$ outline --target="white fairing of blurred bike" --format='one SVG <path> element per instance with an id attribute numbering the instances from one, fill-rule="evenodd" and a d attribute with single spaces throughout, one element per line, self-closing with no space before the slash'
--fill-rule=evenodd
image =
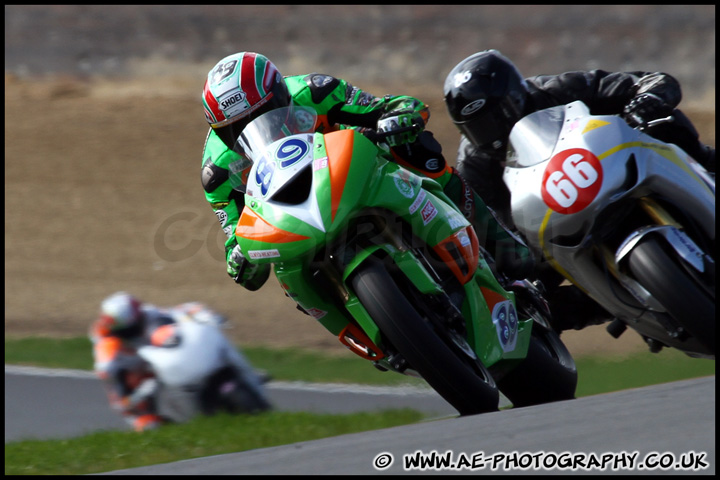
<path id="1" fill-rule="evenodd" d="M 228 359 L 233 349 L 217 327 L 192 321 L 185 321 L 177 324 L 180 341 L 177 345 L 170 347 L 144 346 L 139 349 L 138 353 L 151 365 L 159 380 L 164 384 L 172 387 L 191 386 L 199 385 L 217 370 L 228 364 Z"/>
<path id="2" fill-rule="evenodd" d="M 664 343 L 682 330 L 664 320 L 642 332 L 645 316 L 653 317 L 653 312 L 664 314 L 663 299 L 654 298 L 639 282 L 632 278 L 623 262 L 639 240 L 651 234 L 680 260 L 679 264 L 701 285 L 711 263 L 714 284 L 714 264 L 712 248 L 715 240 L 715 182 L 703 168 L 676 145 L 664 143 L 630 127 L 618 116 L 592 116 L 584 103 L 580 101 L 535 112 L 520 120 L 511 131 L 507 160 L 503 178 L 511 193 L 511 206 L 514 223 L 538 256 L 542 256 L 562 275 L 583 290 L 613 315 L 645 335 L 661 335 Z M 705 251 L 689 238 L 691 230 L 695 238 L 703 240 Z M 641 215 L 627 215 L 635 207 L 646 212 Z M 667 206 L 681 222 L 666 214 Z M 639 217 L 647 213 L 648 221 Z"/>
<path id="3" fill-rule="evenodd" d="M 193 319 L 180 320 L 175 325 L 175 341 L 169 341 L 163 346 L 143 346 L 138 349 L 138 354 L 148 362 L 157 379 L 154 386 L 159 414 L 170 421 L 185 422 L 199 413 L 210 414 L 220 409 L 233 413 L 258 412 L 272 408 L 263 389 L 263 381 L 240 351 L 235 348 L 222 333 L 221 326 L 210 319 L 202 322 L 202 315 L 198 315 Z"/>

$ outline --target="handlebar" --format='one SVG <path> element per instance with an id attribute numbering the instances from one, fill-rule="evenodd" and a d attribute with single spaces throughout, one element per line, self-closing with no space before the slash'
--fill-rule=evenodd
<path id="1" fill-rule="evenodd" d="M 674 116 L 670 115 L 669 116 L 648 121 L 637 126 L 637 130 L 644 131 L 647 129 L 661 124 L 670 123 L 674 122 Z"/>

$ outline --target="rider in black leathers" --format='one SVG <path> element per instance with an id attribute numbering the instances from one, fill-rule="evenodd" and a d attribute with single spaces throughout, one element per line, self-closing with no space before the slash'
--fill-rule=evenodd
<path id="1" fill-rule="evenodd" d="M 510 212 L 510 194 L 502 178 L 508 138 L 513 125 L 524 116 L 539 110 L 580 100 L 586 104 L 594 115 L 621 114 L 632 127 L 652 120 L 672 115 L 675 121 L 650 128 L 646 133 L 666 142 L 676 144 L 711 172 L 715 172 L 715 149 L 701 143 L 697 132 L 689 119 L 677 107 L 682 97 L 681 88 L 677 80 L 668 74 L 657 72 L 609 72 L 601 70 L 567 72 L 557 75 L 545 75 L 523 78 L 513 63 L 496 50 L 486 50 L 469 56 L 456 65 L 448 75 L 444 87 L 445 102 L 452 120 L 462 134 L 458 154 L 456 168 L 485 202 L 507 226 L 514 227 Z M 587 325 L 601 323 L 609 319 L 609 314 L 574 288 L 558 288 L 561 279 L 558 274 L 548 269 L 536 273 L 543 282 L 557 318 L 556 326 L 558 330 L 583 328 Z M 580 307 L 588 314 L 581 320 L 574 312 Z"/>

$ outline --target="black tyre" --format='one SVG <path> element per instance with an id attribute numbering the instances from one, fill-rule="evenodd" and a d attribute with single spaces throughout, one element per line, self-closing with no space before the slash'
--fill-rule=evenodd
<path id="1" fill-rule="evenodd" d="M 459 347 L 452 342 L 443 340 L 444 336 L 435 331 L 431 323 L 422 317 L 380 261 L 371 257 L 358 270 L 352 279 L 352 285 L 360 301 L 375 321 L 384 336 L 414 369 L 449 403 L 462 415 L 470 415 L 494 411 L 498 410 L 499 394 L 493 378 L 479 360 L 473 359 Z"/>
<path id="2" fill-rule="evenodd" d="M 229 392 L 220 392 L 221 404 L 226 411 L 233 414 L 246 413 L 255 414 L 271 410 L 272 406 L 267 399 L 252 387 L 239 381 L 234 383 L 234 389 Z"/>
<path id="3" fill-rule="evenodd" d="M 200 410 L 207 415 L 212 415 L 221 409 L 234 414 L 241 413 L 257 413 L 271 409 L 271 405 L 265 397 L 252 386 L 232 367 L 228 366 L 220 370 L 209 379 L 205 387 L 200 393 Z"/>
<path id="4" fill-rule="evenodd" d="M 536 323 L 533 326 L 532 334 L 526 358 L 517 366 L 497 382 L 501 392 L 512 402 L 514 407 L 521 407 L 545 403 L 574 399 L 578 377 L 575 363 L 570 353 L 556 332 Z"/>
<path id="5" fill-rule="evenodd" d="M 665 247 L 663 242 L 647 236 L 638 243 L 629 255 L 629 268 L 634 278 L 658 301 L 664 306 L 667 311 L 689 334 L 708 349 L 706 353 L 715 354 L 715 301 L 701 285 L 696 284 L 696 280 L 687 271 Z"/>

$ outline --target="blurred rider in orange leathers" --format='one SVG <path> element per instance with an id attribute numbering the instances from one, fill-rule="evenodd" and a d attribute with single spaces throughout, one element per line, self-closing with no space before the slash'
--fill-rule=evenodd
<path id="1" fill-rule="evenodd" d="M 89 336 L 93 343 L 94 365 L 95 372 L 105 383 L 111 407 L 120 413 L 137 432 L 157 427 L 165 421 L 157 414 L 154 383 L 154 375 L 148 363 L 136 353 L 138 348 L 145 345 L 166 346 L 176 341 L 174 325 L 179 321 L 191 319 L 195 321 L 222 324 L 226 319 L 199 303 L 186 303 L 170 309 L 162 309 L 142 302 L 128 293 L 118 292 L 106 298 L 101 304 L 99 317 L 91 326 Z"/>

